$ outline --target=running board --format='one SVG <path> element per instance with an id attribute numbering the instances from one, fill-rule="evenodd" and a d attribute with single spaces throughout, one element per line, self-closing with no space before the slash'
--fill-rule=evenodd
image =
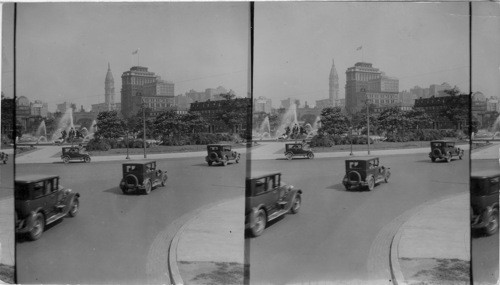
<path id="1" fill-rule="evenodd" d="M 64 217 L 68 213 L 61 213 L 57 214 L 53 216 L 52 216 L 46 220 L 46 224 L 49 224 L 58 220 Z"/>
<path id="2" fill-rule="evenodd" d="M 275 219 L 287 213 L 289 211 L 287 210 L 282 210 L 278 211 L 270 215 L 269 216 L 268 220 L 270 221 Z"/>

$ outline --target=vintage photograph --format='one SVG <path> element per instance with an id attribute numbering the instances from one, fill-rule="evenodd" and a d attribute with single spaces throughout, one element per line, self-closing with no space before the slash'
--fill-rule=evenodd
<path id="1" fill-rule="evenodd" d="M 477 91 L 473 95 L 473 103 L 470 115 L 479 122 L 471 142 L 470 204 L 471 208 L 471 238 L 472 278 L 475 284 L 499 284 L 499 247 L 498 222 L 500 181 L 500 121 L 499 117 L 500 107 L 498 103 L 500 91 L 499 71 L 500 63 L 500 55 L 495 47 L 500 45 L 500 3 L 472 3 L 472 39 L 471 43 L 472 49 L 471 57 L 472 61 L 472 90 Z"/>
<path id="2" fill-rule="evenodd" d="M 253 54 L 254 60 L 253 125 L 252 138 L 259 147 L 251 150 L 251 174 L 246 183 L 246 242 L 250 284 L 470 284 L 469 170 L 469 126 L 477 123 L 469 121 L 469 3 L 335 2 L 290 2 L 268 3 L 256 2 Z"/>
<path id="3" fill-rule="evenodd" d="M 251 108 L 249 93 L 250 63 L 250 3 L 20 3 L 15 6 L 15 48 L 15 86 L 5 89 L 5 98 L 16 98 L 16 137 L 8 138 L 16 144 L 15 202 L 16 261 L 16 283 L 146 284 L 242 284 L 244 268 L 244 182 L 246 167 L 246 143 L 247 121 Z"/>

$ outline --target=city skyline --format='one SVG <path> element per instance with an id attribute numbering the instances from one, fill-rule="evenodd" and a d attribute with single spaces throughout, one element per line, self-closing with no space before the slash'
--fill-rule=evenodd
<path id="1" fill-rule="evenodd" d="M 339 76 L 340 98 L 345 98 L 346 70 L 358 62 L 369 62 L 389 76 L 400 80 L 400 91 L 410 89 L 417 85 L 424 88 L 432 84 L 440 84 L 446 82 L 453 86 L 457 85 L 462 92 L 469 92 L 469 3 L 400 3 L 396 2 L 386 3 L 377 2 L 367 3 L 338 2 L 306 3 L 259 2 L 255 4 L 254 83 L 254 97 L 264 96 L 273 100 L 273 105 L 279 107 L 279 100 L 290 97 L 312 105 L 317 100 L 328 98 L 328 77 L 333 59 Z M 486 94 L 492 91 L 489 89 L 481 89 L 484 84 L 477 84 L 478 90 Z"/>
<path id="2" fill-rule="evenodd" d="M 49 102 L 49 108 L 53 110 L 56 103 L 71 102 L 88 108 L 91 104 L 104 103 L 104 82 L 109 62 L 115 79 L 115 99 L 120 98 L 121 74 L 136 65 L 145 66 L 161 78 L 175 83 L 175 95 L 182 94 L 192 89 L 203 91 L 207 88 L 215 88 L 219 86 L 234 90 L 237 95 L 243 97 L 248 94 L 250 15 L 249 3 L 19 3 L 17 7 L 17 95 Z M 7 96 L 12 96 L 12 85 L 4 72 L 2 89 Z M 9 59 L 8 41 L 3 40 L 3 59 Z M 13 27 L 8 15 L 4 20 L 3 32 Z M 7 60 L 3 66 L 5 71 L 12 70 L 12 60 Z M 12 13 L 13 5 L 4 9 L 4 14 Z M 139 49 L 138 54 L 132 53 Z"/>

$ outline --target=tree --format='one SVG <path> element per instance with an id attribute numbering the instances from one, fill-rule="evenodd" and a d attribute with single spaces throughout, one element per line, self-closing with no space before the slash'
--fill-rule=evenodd
<path id="1" fill-rule="evenodd" d="M 460 90 L 456 86 L 452 89 L 446 90 L 443 91 L 451 97 L 451 99 L 447 100 L 447 106 L 441 110 L 440 115 L 446 118 L 452 122 L 457 129 L 461 129 L 462 124 L 469 125 L 469 106 L 470 96 L 460 96 L 463 95 L 468 95 L 466 94 L 460 94 Z"/>
<path id="2" fill-rule="evenodd" d="M 387 137 L 404 134 L 404 130 L 410 128 L 412 124 L 410 119 L 406 116 L 404 112 L 397 107 L 393 107 L 384 110 L 380 114 L 378 118 L 378 123 L 380 129 L 387 132 Z"/>
<path id="3" fill-rule="evenodd" d="M 182 128 L 181 130 L 184 135 L 189 135 L 187 134 L 194 133 L 204 132 L 208 129 L 208 124 L 202 116 L 198 113 L 192 112 L 188 112 L 188 113 L 180 116 L 180 120 L 182 123 Z"/>
<path id="4" fill-rule="evenodd" d="M 332 135 L 340 135 L 347 132 L 349 129 L 349 120 L 346 115 L 342 113 L 340 108 L 336 107 L 326 107 L 321 112 L 321 117 L 320 121 L 321 123 L 321 127 L 318 131 L 319 135 L 325 133 Z"/>
<path id="5" fill-rule="evenodd" d="M 359 112 L 353 115 L 352 120 L 352 124 L 354 128 L 359 130 L 360 129 L 367 129 L 367 108 L 365 105 Z M 375 112 L 375 109 L 376 105 L 374 104 L 369 104 L 368 111 L 369 111 L 370 131 L 371 134 L 376 133 L 378 129 L 378 116 Z M 366 134 L 366 130 L 365 131 Z"/>
<path id="6" fill-rule="evenodd" d="M 419 129 L 432 127 L 432 118 L 426 113 L 422 110 L 418 109 L 413 109 L 411 110 L 406 112 L 405 115 L 409 120 L 409 124 L 411 129 Z"/>
<path id="7" fill-rule="evenodd" d="M 159 136 L 164 141 L 166 141 L 172 137 L 176 136 L 180 136 L 182 132 L 181 131 L 184 127 L 182 122 L 180 120 L 179 115 L 172 111 L 167 111 L 160 113 L 156 118 L 153 123 L 153 132 L 155 136 Z"/>
<path id="8" fill-rule="evenodd" d="M 214 116 L 214 122 L 220 122 L 224 124 L 229 128 L 231 133 L 237 127 L 241 126 L 243 129 L 247 129 L 247 117 L 251 112 L 251 101 L 244 99 L 235 99 L 233 94 L 227 93 L 229 94 L 220 94 L 221 97 L 225 98 L 225 100 L 220 101 L 221 106 L 216 112 Z"/>
<path id="9" fill-rule="evenodd" d="M 124 135 L 125 131 L 125 122 L 118 115 L 116 111 L 105 111 L 99 113 L 96 120 L 97 124 L 97 130 L 93 136 L 98 139 L 101 138 L 113 138 L 115 139 Z"/>

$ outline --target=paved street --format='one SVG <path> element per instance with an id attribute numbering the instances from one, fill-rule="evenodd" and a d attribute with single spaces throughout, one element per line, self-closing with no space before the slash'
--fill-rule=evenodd
<path id="1" fill-rule="evenodd" d="M 391 240 L 397 230 L 414 209 L 420 205 L 450 195 L 468 192 L 468 175 L 469 171 L 468 156 L 461 160 L 456 159 L 450 163 L 442 162 L 432 163 L 426 154 L 415 154 L 381 156 L 380 164 L 391 168 L 392 175 L 388 183 L 379 184 L 373 192 L 361 191 L 346 191 L 341 183 L 344 173 L 344 158 L 305 159 L 252 161 L 252 169 L 262 171 L 281 171 L 283 180 L 304 191 L 302 208 L 297 215 L 288 215 L 271 223 L 261 237 L 246 239 L 249 244 L 250 284 L 290 284 L 332 282 L 378 282 L 389 285 L 391 277 L 389 268 L 389 249 Z"/>
<path id="2" fill-rule="evenodd" d="M 34 242 L 19 240 L 17 248 L 17 274 L 19 283 L 166 283 L 170 282 L 167 271 L 168 248 L 170 241 L 182 224 L 187 221 L 195 210 L 208 205 L 244 195 L 245 158 L 238 164 L 230 164 L 226 167 L 218 166 L 208 167 L 203 157 L 159 160 L 157 168 L 167 170 L 169 177 L 166 187 L 161 187 L 152 191 L 150 195 L 123 195 L 118 187 L 121 177 L 121 162 L 71 163 L 67 165 L 61 163 L 41 164 L 19 164 L 17 170 L 17 175 L 36 173 L 59 174 L 61 178 L 61 184 L 81 193 L 80 212 L 75 218 L 67 218 L 49 227 L 40 240 Z"/>
<path id="3" fill-rule="evenodd" d="M 472 273 L 474 284 L 498 284 L 499 270 L 499 237 L 498 233 L 491 236 L 485 236 L 478 233 L 473 235 L 472 242 Z M 500 169 L 499 163 L 497 159 L 492 159 L 486 160 L 472 160 L 472 171 L 491 169 Z"/>

